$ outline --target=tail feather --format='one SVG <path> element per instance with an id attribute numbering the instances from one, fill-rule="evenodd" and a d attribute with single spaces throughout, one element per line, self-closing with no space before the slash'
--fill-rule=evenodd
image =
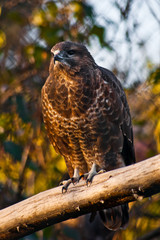
<path id="1" fill-rule="evenodd" d="M 117 230 L 121 228 L 126 228 L 129 220 L 128 205 L 129 204 L 122 204 L 124 205 L 117 206 L 112 208 L 106 209 L 102 211 L 99 211 L 100 216 L 103 222 L 104 226 L 110 230 L 116 231 Z"/>

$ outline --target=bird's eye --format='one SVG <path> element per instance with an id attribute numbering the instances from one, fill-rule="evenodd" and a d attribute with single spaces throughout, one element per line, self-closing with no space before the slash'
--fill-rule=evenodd
<path id="1" fill-rule="evenodd" d="M 74 50 L 71 50 L 67 51 L 68 55 L 74 55 L 76 51 Z"/>

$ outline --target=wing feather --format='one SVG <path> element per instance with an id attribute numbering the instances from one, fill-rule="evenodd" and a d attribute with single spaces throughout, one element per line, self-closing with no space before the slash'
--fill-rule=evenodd
<path id="1" fill-rule="evenodd" d="M 120 82 L 115 76 L 112 72 L 107 69 L 100 67 L 100 69 L 102 73 L 102 77 L 104 80 L 105 81 L 111 85 L 117 98 L 121 106 L 119 109 L 119 112 L 117 113 L 119 116 L 119 120 L 123 120 L 121 121 L 119 121 L 120 126 L 119 126 L 121 129 L 123 134 L 124 140 L 122 152 L 123 157 L 126 165 L 129 165 L 135 163 L 135 154 L 133 140 L 133 131 L 131 118 L 130 111 L 127 101 L 125 93 Z"/>

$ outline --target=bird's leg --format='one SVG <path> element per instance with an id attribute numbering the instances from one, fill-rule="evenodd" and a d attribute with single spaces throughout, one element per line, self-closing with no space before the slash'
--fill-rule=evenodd
<path id="1" fill-rule="evenodd" d="M 78 168 L 75 168 L 74 170 L 74 174 L 72 178 L 68 179 L 67 181 L 63 181 L 62 184 L 64 184 L 62 188 L 62 193 L 67 191 L 68 188 L 71 183 L 75 184 L 75 183 L 79 182 L 80 177 Z"/>
<path id="2" fill-rule="evenodd" d="M 86 173 L 79 177 L 82 178 L 83 177 L 86 181 L 88 187 L 89 182 L 90 183 L 92 183 L 93 177 L 98 174 L 104 173 L 106 171 L 102 169 L 98 172 L 97 172 L 96 168 L 97 170 L 97 166 L 94 162 L 91 169 L 88 173 Z"/>
<path id="3" fill-rule="evenodd" d="M 74 170 L 74 174 L 72 178 L 71 179 L 73 184 L 76 183 L 78 183 L 80 179 L 79 170 L 80 169 L 76 168 Z"/>
<path id="4" fill-rule="evenodd" d="M 97 168 L 95 163 L 93 163 L 92 167 L 88 174 L 86 181 L 87 185 L 89 184 L 87 183 L 92 183 L 93 177 L 98 174 L 97 173 L 96 167 Z"/>
<path id="5" fill-rule="evenodd" d="M 86 181 L 87 185 L 89 184 L 87 183 L 91 183 L 94 176 L 97 175 L 96 165 L 94 162 L 91 169 L 89 172 L 82 175 L 81 175 L 80 179 L 81 178 L 83 177 Z"/>

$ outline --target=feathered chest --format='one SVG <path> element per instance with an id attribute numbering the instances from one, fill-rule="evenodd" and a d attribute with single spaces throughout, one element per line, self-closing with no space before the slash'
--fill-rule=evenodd
<path id="1" fill-rule="evenodd" d="M 92 82 L 88 75 L 84 76 L 75 75 L 71 77 L 66 76 L 63 74 L 51 74 L 47 80 L 45 86 L 45 91 L 47 95 L 49 101 L 53 109 L 62 116 L 67 118 L 76 117 L 80 116 L 85 113 L 90 106 L 93 102 L 95 97 L 96 92 L 93 89 Z"/>

